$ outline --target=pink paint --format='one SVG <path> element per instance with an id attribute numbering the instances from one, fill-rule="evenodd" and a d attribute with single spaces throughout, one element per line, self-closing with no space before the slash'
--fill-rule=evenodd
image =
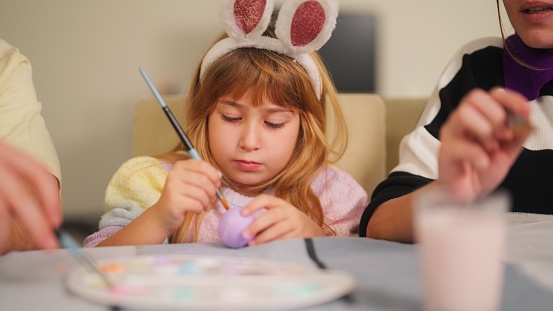
<path id="1" fill-rule="evenodd" d="M 161 254 L 163 255 L 160 255 L 156 256 L 153 263 L 155 264 L 153 265 L 167 265 L 171 264 L 171 262 L 169 258 L 165 255 Z"/>
<path id="2" fill-rule="evenodd" d="M 132 286 L 126 285 L 119 284 L 111 286 L 109 290 L 111 294 L 120 296 L 141 295 L 147 294 L 150 292 L 149 291 L 148 287 L 144 286 Z"/>

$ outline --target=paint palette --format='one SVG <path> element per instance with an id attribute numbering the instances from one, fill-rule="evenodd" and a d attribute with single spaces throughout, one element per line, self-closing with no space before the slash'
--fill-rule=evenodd
<path id="1" fill-rule="evenodd" d="M 100 304 L 137 309 L 178 310 L 277 310 L 306 307 L 334 300 L 351 292 L 355 286 L 354 278 L 350 275 L 339 271 L 321 270 L 311 266 L 275 261 L 219 256 L 195 256 L 173 254 L 153 256 L 140 256 L 111 259 L 99 262 L 98 267 L 115 285 L 109 289 L 98 275 L 82 267 L 78 267 L 67 276 L 67 286 L 75 295 Z"/>

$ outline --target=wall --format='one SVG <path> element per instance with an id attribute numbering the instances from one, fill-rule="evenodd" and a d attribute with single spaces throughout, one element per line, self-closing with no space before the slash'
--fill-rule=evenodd
<path id="1" fill-rule="evenodd" d="M 64 213 L 67 220 L 81 219 L 96 222 L 101 214 L 104 189 L 110 177 L 120 164 L 131 156 L 133 109 L 138 100 L 151 95 L 137 70 L 138 66 L 144 67 L 155 82 L 176 81 L 176 91 L 184 92 L 195 64 L 220 30 L 217 12 L 217 1 L 147 0 L 47 0 L 2 0 L 0 12 L 0 37 L 17 47 L 31 59 L 38 96 L 44 105 L 43 112 L 62 162 Z M 465 42 L 474 38 L 499 34 L 494 2 L 478 0 L 451 1 L 421 0 L 341 0 L 341 11 L 372 12 L 378 16 L 377 87 L 378 93 L 387 98 L 412 97 L 428 97 L 443 67 L 453 52 Z"/>

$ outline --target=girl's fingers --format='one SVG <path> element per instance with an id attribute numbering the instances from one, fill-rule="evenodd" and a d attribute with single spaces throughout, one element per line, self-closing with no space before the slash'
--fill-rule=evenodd
<path id="1" fill-rule="evenodd" d="M 261 208 L 267 209 L 267 211 L 256 218 L 241 234 L 246 237 L 254 237 L 249 244 L 252 245 L 286 238 L 325 235 L 321 228 L 316 224 L 306 215 L 288 202 L 270 195 L 261 195 L 256 198 L 242 210 L 242 214 L 246 216 Z"/>
<path id="2" fill-rule="evenodd" d="M 244 235 L 249 236 L 255 236 L 266 230 L 273 227 L 276 224 L 284 221 L 287 217 L 286 213 L 279 209 L 273 209 L 264 213 L 255 219 L 245 231 L 244 229 Z"/>
<path id="3" fill-rule="evenodd" d="M 255 198 L 255 199 L 242 209 L 241 213 L 245 216 L 247 216 L 260 209 L 264 208 L 268 210 L 261 215 L 243 232 L 244 236 L 256 236 L 268 230 L 273 230 L 273 228 L 280 223 L 288 223 L 285 221 L 289 216 L 286 206 L 290 204 L 283 200 L 270 195 L 263 194 Z M 273 233 L 269 232 L 265 233 L 265 235 L 270 237 L 275 234 L 279 234 L 279 229 Z M 256 239 L 257 242 L 261 237 Z"/>
<path id="4" fill-rule="evenodd" d="M 283 221 L 272 224 L 268 229 L 267 229 L 257 234 L 254 239 L 250 240 L 249 245 L 254 245 L 264 243 L 281 239 L 287 236 L 292 237 L 293 229 L 289 227 L 287 223 Z"/>
<path id="5" fill-rule="evenodd" d="M 183 208 L 190 209 L 192 208 L 197 211 L 207 210 L 212 202 L 215 200 L 215 191 L 206 190 L 205 187 L 196 184 L 183 182 L 180 180 L 168 180 L 162 195 L 164 199 L 169 201 L 169 204 L 175 208 Z M 194 203 L 192 207 L 191 203 Z"/>
<path id="6" fill-rule="evenodd" d="M 216 195 L 216 186 L 208 176 L 202 172 L 196 171 L 174 169 L 170 171 L 167 178 L 166 187 L 177 193 L 180 193 L 188 188 L 193 187 L 198 191 L 208 197 L 208 201 L 214 200 Z"/>
<path id="7" fill-rule="evenodd" d="M 219 177 L 221 173 L 211 165 L 205 161 L 192 159 L 181 161 L 176 162 L 173 167 L 173 170 L 180 171 L 190 171 L 202 174 L 206 176 L 217 188 L 221 186 L 221 182 Z"/>
<path id="8" fill-rule="evenodd" d="M 253 200 L 241 210 L 241 215 L 248 216 L 260 209 L 271 209 L 282 205 L 284 201 L 273 196 L 265 194 L 261 194 Z"/>
<path id="9" fill-rule="evenodd" d="M 188 199 L 197 202 L 194 206 L 194 208 L 197 212 L 206 211 L 209 209 L 211 203 L 215 200 L 215 196 L 209 195 L 200 187 L 192 185 L 188 185 L 187 187 L 182 189 L 182 191 L 178 194 L 184 199 Z"/>

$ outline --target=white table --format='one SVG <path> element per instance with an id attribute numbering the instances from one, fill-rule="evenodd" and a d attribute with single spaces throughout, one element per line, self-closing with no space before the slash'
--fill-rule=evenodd
<path id="1" fill-rule="evenodd" d="M 553 220 L 543 221 L 516 225 L 509 228 L 508 246 L 506 256 L 506 261 L 518 268 L 521 272 L 535 280 L 539 284 L 553 291 Z"/>
<path id="2" fill-rule="evenodd" d="M 312 240 L 317 257 L 329 268 L 344 270 L 353 274 L 357 282 L 357 287 L 349 297 L 309 308 L 304 310 L 422 310 L 422 300 L 421 280 L 417 251 L 419 246 L 360 238 L 317 238 Z M 88 302 L 73 295 L 64 288 L 64 275 L 79 264 L 65 249 L 50 252 L 36 251 L 11 253 L 0 258 L 0 310 L 35 310 L 39 311 L 54 310 L 109 310 L 113 308 Z M 553 279 L 553 222 L 545 222 L 510 227 L 502 310 L 526 311 L 553 310 L 553 287 L 543 286 Z M 316 265 L 306 250 L 306 240 L 295 239 L 235 250 L 226 248 L 220 244 L 193 244 L 115 247 L 86 249 L 95 259 L 146 254 L 168 254 L 175 253 L 188 254 L 219 255 L 278 260 L 312 265 Z"/>

